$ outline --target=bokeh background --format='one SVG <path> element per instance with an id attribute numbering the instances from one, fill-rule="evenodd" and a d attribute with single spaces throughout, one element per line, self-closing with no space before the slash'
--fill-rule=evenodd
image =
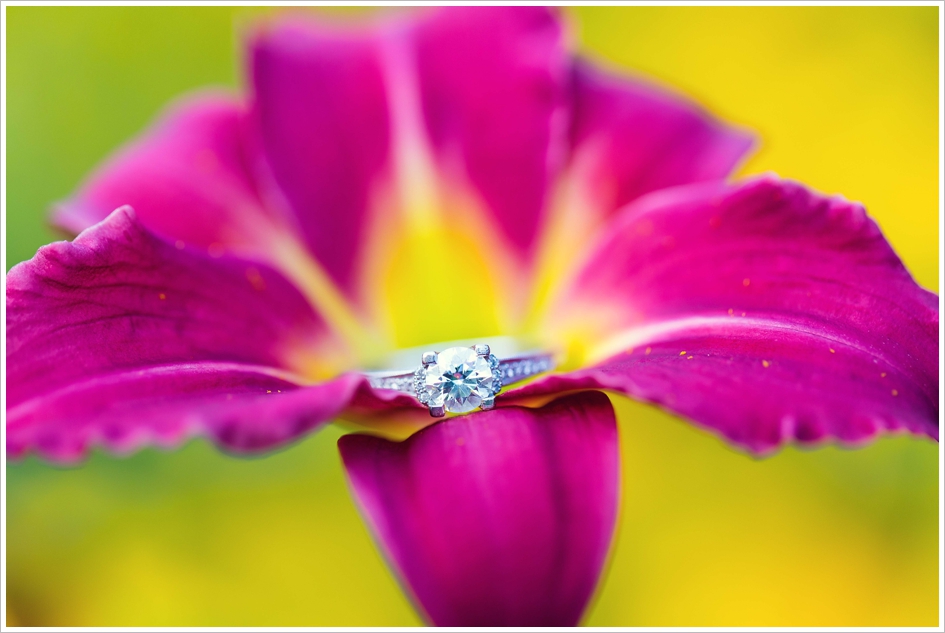
<path id="1" fill-rule="evenodd" d="M 97 454 L 79 468 L 58 469 L 32 459 L 7 465 L 7 625 L 415 625 L 420 623 L 372 544 L 347 491 L 335 445 L 340 432 L 332 427 L 274 455 L 252 460 L 227 457 L 200 440 L 170 454 L 148 449 L 124 460 Z M 649 407 L 619 400 L 623 463 L 622 519 L 608 572 L 585 621 L 590 625 L 757 625 L 936 626 L 938 614 L 938 444 L 905 436 L 883 439 L 862 450 L 789 448 L 761 461 L 733 451 L 710 435 Z M 920 284 L 938 289 L 938 7 L 613 7 L 567 9 L 582 52 L 621 68 L 651 75 L 697 98 L 722 117 L 758 130 L 763 144 L 741 173 L 774 172 L 865 203 Z M 43 220 L 49 203 L 67 195 L 96 163 L 149 122 L 169 99 L 201 85 L 241 86 L 240 30 L 264 9 L 160 7 L 8 7 L 7 12 L 7 269 L 55 237 Z"/>

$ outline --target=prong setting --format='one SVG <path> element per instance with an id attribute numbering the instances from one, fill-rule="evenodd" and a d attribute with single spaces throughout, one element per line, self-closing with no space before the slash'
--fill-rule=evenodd
<path id="1" fill-rule="evenodd" d="M 432 417 L 437 418 L 441 418 L 445 416 L 446 412 L 444 406 L 429 406 L 429 412 Z"/>
<path id="2" fill-rule="evenodd" d="M 422 365 L 425 367 L 429 367 L 437 362 L 437 352 L 433 351 L 427 351 L 422 354 Z"/>
<path id="3" fill-rule="evenodd" d="M 495 407 L 495 400 L 493 396 L 488 398 L 484 398 L 481 403 L 480 408 L 482 410 L 489 410 Z"/>
<path id="4" fill-rule="evenodd" d="M 491 350 L 489 344 L 477 344 L 473 348 L 478 356 L 483 357 L 489 357 Z"/>

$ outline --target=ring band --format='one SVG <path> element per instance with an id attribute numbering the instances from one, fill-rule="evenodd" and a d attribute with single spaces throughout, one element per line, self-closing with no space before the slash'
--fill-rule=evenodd
<path id="1" fill-rule="evenodd" d="M 518 354 L 499 360 L 487 344 L 478 344 L 468 347 L 451 347 L 440 352 L 430 351 L 422 353 L 420 365 L 415 370 L 405 371 L 364 372 L 372 388 L 391 390 L 412 395 L 429 408 L 432 417 L 443 417 L 447 412 L 464 413 L 478 408 L 484 410 L 494 407 L 494 398 L 504 387 L 553 369 L 555 364 L 553 354 L 538 352 Z"/>

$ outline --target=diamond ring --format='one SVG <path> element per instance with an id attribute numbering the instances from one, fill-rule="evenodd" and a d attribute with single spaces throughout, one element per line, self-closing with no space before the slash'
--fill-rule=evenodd
<path id="1" fill-rule="evenodd" d="M 469 347 L 451 347 L 440 352 L 430 351 L 422 353 L 420 366 L 412 371 L 364 372 L 372 388 L 393 390 L 412 395 L 429 408 L 430 416 L 443 417 L 447 412 L 465 413 L 478 408 L 485 410 L 494 407 L 494 399 L 503 387 L 552 369 L 555 365 L 553 355 L 546 353 L 534 353 L 522 354 L 499 360 L 487 344 L 479 344 Z"/>

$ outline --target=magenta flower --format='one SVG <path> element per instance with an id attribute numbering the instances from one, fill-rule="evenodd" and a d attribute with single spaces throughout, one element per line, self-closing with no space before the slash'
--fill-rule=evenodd
<path id="1" fill-rule="evenodd" d="M 754 453 L 768 453 L 789 442 L 861 444 L 884 432 L 905 431 L 938 439 L 938 312 L 936 295 L 919 288 L 861 206 L 770 176 L 730 184 L 724 181 L 752 144 L 751 136 L 714 120 L 695 105 L 648 83 L 609 74 L 571 55 L 558 15 L 544 8 L 450 8 L 343 32 L 291 18 L 261 27 L 249 38 L 249 97 L 210 93 L 188 97 L 97 171 L 73 198 L 55 207 L 53 222 L 79 237 L 50 245 L 10 271 L 7 282 L 7 451 L 13 458 L 31 452 L 58 463 L 78 461 L 93 445 L 121 454 L 148 444 L 172 447 L 197 434 L 236 454 L 272 450 L 338 418 L 374 431 L 344 436 L 339 445 L 351 488 L 378 543 L 427 620 L 439 625 L 573 625 L 579 621 L 604 566 L 617 514 L 619 466 L 615 417 L 605 391 L 659 405 Z M 496 409 L 435 423 L 410 395 L 371 388 L 358 370 L 374 366 L 397 349 L 449 340 L 510 335 L 562 356 L 561 370 L 499 396 Z"/>

